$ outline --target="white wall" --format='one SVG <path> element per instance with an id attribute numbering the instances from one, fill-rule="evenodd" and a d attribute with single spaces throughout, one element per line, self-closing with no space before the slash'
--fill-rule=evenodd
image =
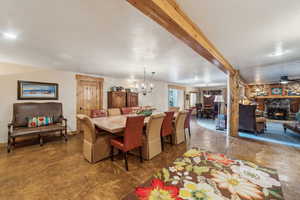
<path id="1" fill-rule="evenodd" d="M 16 74 L 0 75 L 0 89 L 1 93 L 0 108 L 0 143 L 7 142 L 7 124 L 12 118 L 12 108 L 13 103 L 22 102 L 29 102 L 27 101 L 21 101 L 17 100 L 17 80 L 59 83 L 59 100 L 56 102 L 62 102 L 64 115 L 68 119 L 69 129 L 72 130 L 76 130 L 76 82 L 75 75 L 79 73 L 61 71 L 49 70 L 33 71 L 29 70 L 28 72 L 21 72 Z M 168 83 L 156 81 L 154 82 L 155 86 L 153 93 L 144 96 L 140 93 L 139 102 L 141 106 L 150 105 L 156 107 L 160 111 L 164 111 L 168 109 Z M 126 79 L 119 79 L 108 77 L 104 77 L 104 83 L 103 87 L 104 91 L 104 108 L 107 108 L 107 91 L 109 91 L 110 87 L 115 86 L 131 87 L 133 83 Z M 48 102 L 46 101 L 37 101 L 40 102 Z"/>

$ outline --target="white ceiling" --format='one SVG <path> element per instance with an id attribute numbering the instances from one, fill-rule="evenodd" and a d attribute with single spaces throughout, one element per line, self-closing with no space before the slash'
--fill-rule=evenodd
<path id="1" fill-rule="evenodd" d="M 157 72 L 155 79 L 178 83 L 203 86 L 213 84 L 219 85 L 226 83 L 226 77 L 221 71 L 201 57 L 179 40 L 137 10 L 124 0 L 53 0 L 49 1 L 33 0 L 22 1 L 18 0 L 1 0 L 0 14 L 0 62 L 9 62 L 27 65 L 51 67 L 57 69 L 127 78 L 131 77 L 142 78 L 143 70 L 145 66 L 149 74 L 153 71 Z M 1 36 L 5 32 L 17 33 L 18 37 L 17 41 L 6 40 Z"/>
<path id="2" fill-rule="evenodd" d="M 39 67 L 43 66 L 57 69 L 111 76 L 122 78 L 136 77 L 141 78 L 145 66 L 149 74 L 152 70 L 158 72 L 154 79 L 197 86 L 221 85 L 226 83 L 226 76 L 218 69 L 206 61 L 183 43 L 134 8 L 124 0 L 63 0 L 53 0 L 49 1 L 31 0 L 22 1 L 18 0 L 1 0 L 0 14 L 0 62 L 8 62 Z M 300 19 L 300 5 L 299 0 L 268 0 L 253 0 L 249 1 L 231 0 L 224 1 L 214 0 L 177 0 L 183 9 L 203 31 L 234 67 L 240 69 L 242 75 L 249 83 L 258 82 L 270 82 L 277 81 L 281 75 L 300 76 Z M 6 40 L 1 36 L 5 32 L 12 32 L 18 34 L 18 39 L 14 41 Z"/>
<path id="3" fill-rule="evenodd" d="M 281 75 L 300 76 L 300 45 L 300 0 L 250 0 L 246 1 L 236 0 L 228 0 L 224 1 L 216 0 L 177 0 L 182 9 L 186 12 L 212 42 L 229 61 L 234 67 L 240 69 L 242 76 L 249 82 L 269 82 L 278 81 Z"/>

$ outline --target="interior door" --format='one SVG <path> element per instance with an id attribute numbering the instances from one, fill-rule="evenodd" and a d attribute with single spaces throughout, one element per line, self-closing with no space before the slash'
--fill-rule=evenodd
<path id="1" fill-rule="evenodd" d="M 76 76 L 77 82 L 77 114 L 84 114 L 90 116 L 91 112 L 91 110 L 96 109 L 102 109 L 102 105 L 103 99 L 102 101 L 103 93 L 103 79 L 90 77 L 86 76 L 78 75 Z M 80 125 L 77 121 L 77 124 L 78 130 L 81 130 Z"/>
<path id="2" fill-rule="evenodd" d="M 78 114 L 84 114 L 90 116 L 91 110 L 96 109 L 100 109 L 100 101 L 99 103 L 100 97 L 100 88 L 98 83 L 94 81 L 90 81 L 80 80 L 79 88 L 80 86 L 79 93 L 78 104 L 79 107 Z"/>

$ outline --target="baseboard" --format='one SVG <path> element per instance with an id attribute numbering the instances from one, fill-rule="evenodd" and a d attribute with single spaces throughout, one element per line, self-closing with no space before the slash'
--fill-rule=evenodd
<path id="1" fill-rule="evenodd" d="M 69 131 L 66 133 L 70 136 L 75 135 L 79 132 L 77 130 L 75 131 Z M 6 141 L 0 141 L 0 149 L 2 147 L 6 147 L 7 143 Z M 61 134 L 59 133 L 54 134 L 58 136 Z M 25 137 L 27 136 L 25 135 L 24 135 Z M 21 135 L 20 137 L 22 137 Z"/>

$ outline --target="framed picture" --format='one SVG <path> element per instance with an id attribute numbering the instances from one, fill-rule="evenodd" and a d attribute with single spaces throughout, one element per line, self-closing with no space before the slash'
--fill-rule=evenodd
<path id="1" fill-rule="evenodd" d="M 18 81 L 18 100 L 58 100 L 58 84 L 54 83 L 35 82 L 25 81 Z"/>
<path id="2" fill-rule="evenodd" d="M 283 89 L 278 87 L 273 87 L 275 88 L 271 88 L 271 94 L 274 95 L 283 95 Z"/>

